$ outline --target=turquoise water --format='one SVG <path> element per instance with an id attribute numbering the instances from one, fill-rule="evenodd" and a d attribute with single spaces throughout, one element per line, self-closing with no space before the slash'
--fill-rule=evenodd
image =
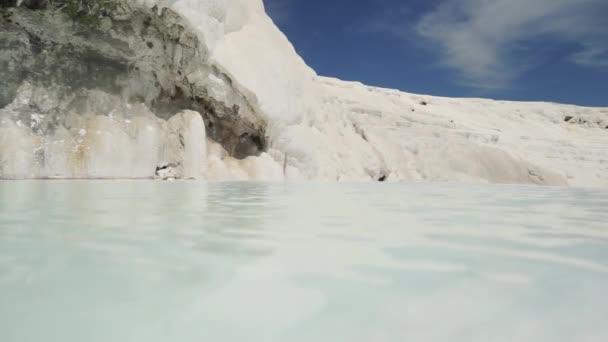
<path id="1" fill-rule="evenodd" d="M 608 341 L 608 191 L 511 186 L 483 186 L 436 184 L 347 184 L 315 183 L 287 184 L 241 183 L 58 181 L 54 182 L 0 182 L 0 342 L 167 341 L 484 341 Z"/>

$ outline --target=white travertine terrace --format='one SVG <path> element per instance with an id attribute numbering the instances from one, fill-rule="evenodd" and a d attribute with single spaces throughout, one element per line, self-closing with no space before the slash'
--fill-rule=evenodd
<path id="1" fill-rule="evenodd" d="M 183 17 L 209 53 L 209 63 L 231 79 L 231 85 L 247 98 L 260 118 L 267 123 L 268 150 L 259 156 L 238 160 L 231 158 L 215 141 L 206 142 L 206 156 L 200 157 L 202 171 L 189 173 L 186 178 L 206 178 L 210 180 L 270 180 L 299 179 L 399 181 L 404 180 L 522 183 L 577 186 L 608 186 L 608 108 L 590 108 L 548 103 L 524 103 L 475 99 L 445 98 L 411 94 L 318 76 L 302 59 L 265 12 L 262 0 L 139 0 L 140 5 L 168 7 Z M 70 146 L 56 146 L 56 155 L 65 154 L 66 161 L 74 147 L 67 142 L 91 137 L 91 124 L 112 137 L 106 139 L 98 138 L 78 148 L 87 149 L 88 176 L 104 178 L 140 178 L 152 177 L 161 157 L 142 158 L 133 164 L 132 156 L 141 154 L 142 150 L 157 150 L 167 145 L 170 122 L 156 118 L 144 108 L 134 108 L 142 113 L 136 127 L 97 118 L 82 122 L 82 131 L 57 133 L 65 135 L 64 143 Z M 36 136 L 28 133 L 30 123 L 4 122 L 0 129 L 0 178 L 31 178 L 31 151 L 37 148 Z M 209 94 L 219 101 L 224 101 L 225 84 L 208 82 Z M 56 172 L 46 175 L 70 177 L 69 173 L 58 166 Z M 58 165 L 67 163 L 55 157 Z M 193 127 L 178 128 L 190 132 Z M 204 132 L 197 137 L 205 140 Z"/>

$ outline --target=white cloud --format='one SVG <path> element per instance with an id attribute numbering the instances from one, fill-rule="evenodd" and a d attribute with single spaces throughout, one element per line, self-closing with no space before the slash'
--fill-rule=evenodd
<path id="1" fill-rule="evenodd" d="M 608 1 L 604 0 L 444 0 L 432 11 L 422 16 L 415 28 L 416 32 L 436 47 L 444 64 L 459 71 L 463 77 L 464 82 L 476 87 L 491 88 L 506 86 L 512 80 L 543 61 L 544 54 L 543 48 L 552 44 L 569 44 L 576 49 L 570 56 L 566 56 L 570 61 L 582 65 L 596 67 L 608 67 Z"/>

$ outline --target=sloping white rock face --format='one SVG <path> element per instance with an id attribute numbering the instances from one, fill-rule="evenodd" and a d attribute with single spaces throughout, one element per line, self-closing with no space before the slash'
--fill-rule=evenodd
<path id="1" fill-rule="evenodd" d="M 318 81 L 324 89 L 326 103 L 332 103 L 344 113 L 344 122 L 349 122 L 377 155 L 364 161 L 372 171 L 380 167 L 390 178 L 441 181 L 476 181 L 588 186 L 608 184 L 608 109 L 579 107 L 547 103 L 525 103 L 496 101 L 480 99 L 453 99 L 409 94 L 391 90 L 368 87 L 360 84 L 319 77 Z"/>
<path id="2" fill-rule="evenodd" d="M 305 179 L 394 181 L 410 180 L 523 183 L 583 186 L 608 186 L 608 108 L 587 108 L 546 103 L 520 103 L 473 99 L 452 99 L 410 94 L 317 76 L 297 54 L 287 39 L 266 15 L 262 0 L 137 0 L 141 5 L 168 7 L 183 17 L 204 45 L 210 65 L 231 79 L 230 85 L 246 97 L 257 115 L 267 123 L 268 152 L 258 156 L 236 161 L 214 141 L 206 143 L 201 123 L 188 112 L 167 122 L 154 117 L 142 107 L 139 122 L 124 123 L 85 115 L 74 131 L 57 133 L 50 141 L 41 142 L 28 134 L 27 123 L 5 123 L 0 134 L 0 158 L 2 177 L 26 178 L 57 173 L 69 176 L 99 177 L 150 177 L 150 169 L 161 165 L 156 176 L 162 178 L 179 176 L 217 180 L 260 180 Z M 65 158 L 50 162 L 52 170 L 35 170 L 29 156 L 40 147 L 77 150 L 76 162 L 68 152 Z M 209 82 L 208 94 L 219 102 L 232 103 L 222 86 L 215 87 Z M 81 160 L 86 160 L 87 171 L 78 171 Z M 181 145 L 178 132 L 183 132 L 182 141 L 187 141 L 186 147 Z"/>
<path id="3" fill-rule="evenodd" d="M 276 164 L 283 165 L 286 157 L 286 178 L 345 180 L 417 180 L 522 183 L 586 186 L 608 186 L 608 108 L 587 108 L 547 103 L 522 103 L 473 99 L 452 99 L 409 94 L 391 90 L 368 87 L 360 84 L 319 77 L 304 63 L 286 39 L 263 12 L 260 0 L 227 1 L 226 30 L 212 50 L 213 60 L 248 93 L 255 94 L 260 113 L 269 119 L 270 153 Z"/>

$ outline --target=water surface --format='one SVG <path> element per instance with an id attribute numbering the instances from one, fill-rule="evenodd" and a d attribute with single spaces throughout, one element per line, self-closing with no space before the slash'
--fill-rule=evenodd
<path id="1" fill-rule="evenodd" d="M 299 184 L 93 181 L 0 182 L 0 342 L 214 341 L 528 341 L 541 342 L 608 341 L 608 191 L 514 186 L 486 186 L 434 184 L 355 184 L 303 183 Z"/>

